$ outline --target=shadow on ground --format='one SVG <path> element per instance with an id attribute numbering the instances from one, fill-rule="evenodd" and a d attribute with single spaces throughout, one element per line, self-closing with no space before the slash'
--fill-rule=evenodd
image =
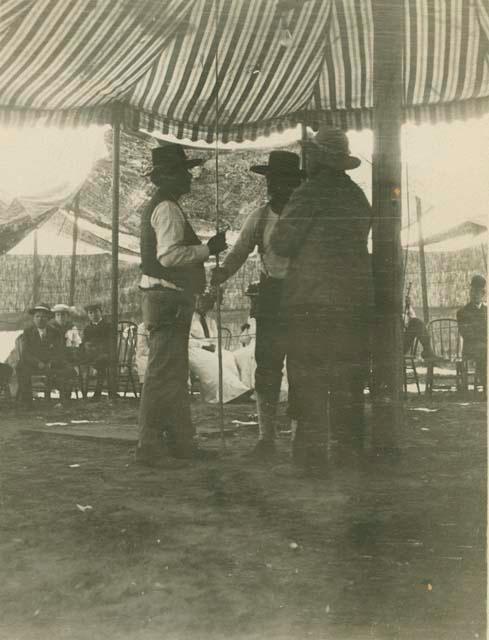
<path id="1" fill-rule="evenodd" d="M 391 464 L 368 458 L 360 466 L 337 465 L 325 481 L 300 478 L 290 466 L 288 438 L 280 438 L 278 461 L 266 466 L 252 464 L 244 455 L 257 437 L 252 427 L 237 428 L 213 463 L 194 463 L 176 471 L 148 470 L 132 465 L 132 443 L 21 432 L 21 428 L 75 416 L 101 420 L 100 425 L 135 425 L 137 407 L 132 401 L 92 406 L 79 401 L 70 411 L 49 409 L 40 403 L 33 412 L 22 414 L 6 409 L 2 417 L 1 450 L 1 543 L 2 571 L 0 637 L 11 640 L 78 639 L 144 640 L 295 639 L 454 639 L 485 637 L 486 416 L 483 404 L 434 401 L 428 406 L 415 397 L 408 404 L 401 459 Z M 205 432 L 216 428 L 217 409 L 194 402 L 194 419 Z M 235 418 L 246 421 L 254 405 L 226 407 L 226 426 Z M 202 446 L 220 450 L 220 440 L 209 434 Z"/>

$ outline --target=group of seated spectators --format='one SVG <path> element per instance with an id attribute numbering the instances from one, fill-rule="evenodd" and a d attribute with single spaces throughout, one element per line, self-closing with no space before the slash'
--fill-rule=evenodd
<path id="1" fill-rule="evenodd" d="M 80 333 L 73 321 L 73 309 L 62 303 L 52 307 L 42 302 L 28 310 L 33 322 L 17 337 L 16 346 L 6 363 L 0 363 L 0 382 L 7 384 L 15 370 L 18 386 L 17 399 L 26 406 L 32 402 L 32 377 L 36 375 L 48 376 L 51 387 L 59 389 L 61 402 L 69 399 L 81 365 L 91 366 L 96 372 L 93 400 L 100 399 L 109 371 L 111 324 L 103 318 L 101 305 L 96 303 L 85 306 L 89 321 Z M 198 296 L 190 330 L 189 351 L 190 380 L 198 380 L 202 400 L 216 404 L 219 400 L 219 372 L 217 346 L 217 325 L 212 313 L 216 299 L 208 293 Z M 223 399 L 224 403 L 246 399 L 253 393 L 256 364 L 254 355 L 256 330 L 255 326 L 253 284 L 247 293 L 251 301 L 250 316 L 241 328 L 238 347 L 234 350 L 222 349 L 223 385 Z M 468 303 L 457 311 L 458 328 L 462 343 L 462 358 L 475 361 L 478 379 L 486 387 L 487 351 L 487 307 L 485 303 L 486 279 L 477 274 L 471 280 Z M 404 353 L 409 352 L 416 338 L 422 346 L 422 356 L 425 361 L 437 361 L 426 326 L 416 316 L 410 300 L 406 300 L 404 321 Z M 141 384 L 143 384 L 148 354 L 148 334 L 142 322 L 138 327 L 138 335 L 135 362 Z M 284 400 L 287 396 L 287 377 L 284 376 L 281 393 Z"/>
<path id="2" fill-rule="evenodd" d="M 60 393 L 60 401 L 64 402 L 70 399 L 74 382 L 79 375 L 80 366 L 85 365 L 92 367 L 96 372 L 96 383 L 93 398 L 99 399 L 108 373 L 111 326 L 102 316 L 102 306 L 97 303 L 85 307 L 88 317 L 88 322 L 81 333 L 72 321 L 72 310 L 68 305 L 58 304 L 52 307 L 45 303 L 39 303 L 28 310 L 33 322 L 17 337 L 14 350 L 2 368 L 3 374 L 10 377 L 15 372 L 17 380 L 17 398 L 24 406 L 32 403 L 32 376 L 44 376 L 49 388 L 57 388 Z"/>

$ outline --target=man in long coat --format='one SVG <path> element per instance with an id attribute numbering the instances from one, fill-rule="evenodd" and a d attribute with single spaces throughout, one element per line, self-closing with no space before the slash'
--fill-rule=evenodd
<path id="1" fill-rule="evenodd" d="M 342 439 L 353 444 L 358 435 L 363 404 L 363 387 L 368 361 L 368 261 L 367 240 L 371 224 L 371 208 L 363 192 L 344 172 L 359 166 L 360 160 L 350 155 L 346 135 L 338 130 L 322 128 L 313 140 L 306 143 L 308 180 L 293 193 L 272 234 L 271 245 L 276 254 L 290 259 L 287 283 L 287 304 L 289 316 L 288 355 L 288 375 L 295 394 L 298 425 L 293 445 L 293 458 L 296 463 L 308 469 L 323 471 L 327 464 L 328 427 L 326 418 L 329 391 L 331 424 L 338 430 Z"/>

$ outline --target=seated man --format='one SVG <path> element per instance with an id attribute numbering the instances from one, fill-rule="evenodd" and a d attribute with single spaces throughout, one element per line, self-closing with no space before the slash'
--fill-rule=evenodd
<path id="1" fill-rule="evenodd" d="M 82 362 L 94 368 L 97 372 L 96 385 L 93 397 L 95 399 L 100 399 L 103 385 L 108 372 L 110 357 L 110 343 L 112 330 L 112 326 L 102 317 L 102 307 L 100 303 L 93 303 L 85 307 L 89 320 L 83 331 L 81 345 L 80 349 Z"/>
<path id="2" fill-rule="evenodd" d="M 50 384 L 59 389 L 61 400 L 68 400 L 71 395 L 71 382 L 75 372 L 68 362 L 63 334 L 48 324 L 52 313 L 48 305 L 41 303 L 28 310 L 33 322 L 31 327 L 26 328 L 19 338 L 20 346 L 19 361 L 17 365 L 17 375 L 19 387 L 18 398 L 22 403 L 29 405 L 32 400 L 32 386 L 31 375 L 48 375 Z"/>
<path id="3" fill-rule="evenodd" d="M 487 307 L 484 301 L 486 294 L 486 281 L 484 277 L 480 275 L 474 275 L 471 281 L 469 295 L 469 302 L 463 307 L 457 311 L 457 319 L 459 332 L 463 340 L 462 354 L 464 359 L 469 360 L 473 360 L 476 364 L 476 371 L 479 378 L 486 390 L 487 366 Z"/>
<path id="4" fill-rule="evenodd" d="M 403 320 L 404 327 L 403 346 L 405 355 L 409 353 L 416 338 L 422 346 L 423 350 L 421 355 L 424 360 L 433 360 L 435 356 L 432 349 L 430 337 L 424 322 L 417 318 L 409 294 L 405 302 L 405 310 Z"/>
<path id="5" fill-rule="evenodd" d="M 214 403 L 219 401 L 217 342 L 217 323 L 208 313 L 214 307 L 214 297 L 208 294 L 202 294 L 197 297 L 196 306 L 192 319 L 189 342 L 189 366 L 191 374 L 199 378 L 203 398 L 205 402 Z M 251 387 L 246 385 L 244 381 L 240 379 L 240 374 L 234 352 L 222 349 L 223 375 L 223 399 L 225 403 L 241 398 L 244 399 L 250 395 Z"/>

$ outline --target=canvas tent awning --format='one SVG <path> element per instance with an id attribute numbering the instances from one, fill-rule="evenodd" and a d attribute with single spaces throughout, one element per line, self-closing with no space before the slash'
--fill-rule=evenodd
<path id="1" fill-rule="evenodd" d="M 325 120 L 349 129 L 372 126 L 372 70 L 373 24 L 371 0 L 166 0 L 3 0 L 0 9 L 0 123 L 16 125 L 42 121 L 47 124 L 70 125 L 111 122 L 116 104 L 124 126 L 162 132 L 182 138 L 211 141 L 215 136 L 216 48 L 218 53 L 219 115 L 219 137 L 224 141 L 250 139 L 305 121 L 312 124 Z M 404 3 L 406 30 L 404 49 L 404 119 L 419 122 L 433 122 L 482 114 L 489 111 L 489 0 L 398 0 Z"/>
<path id="2" fill-rule="evenodd" d="M 434 215 L 423 218 L 424 242 L 425 251 L 456 251 L 480 244 L 487 244 L 488 220 L 487 216 L 480 216 L 468 217 L 457 222 L 448 222 L 440 215 Z M 414 250 L 418 248 L 418 222 L 404 228 L 401 235 L 402 245 Z"/>

